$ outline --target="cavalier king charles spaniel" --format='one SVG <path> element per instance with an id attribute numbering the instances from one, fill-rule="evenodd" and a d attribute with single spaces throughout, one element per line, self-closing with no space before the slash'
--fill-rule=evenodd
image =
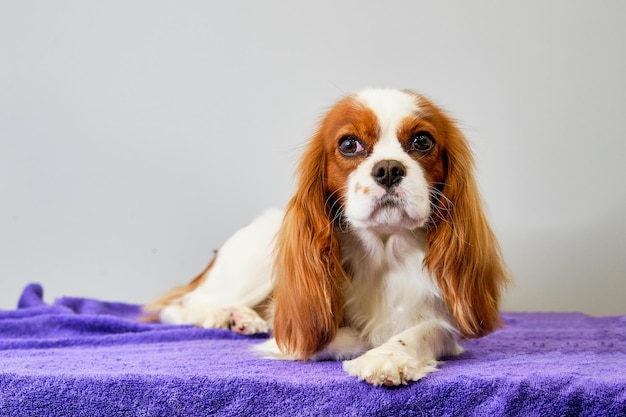
<path id="1" fill-rule="evenodd" d="M 343 368 L 350 374 L 373 385 L 395 386 L 419 379 L 436 370 L 439 359 L 461 353 L 460 339 L 484 336 L 502 325 L 498 309 L 501 290 L 509 279 L 498 245 L 485 216 L 473 174 L 473 160 L 467 141 L 450 117 L 425 97 L 410 91 L 380 89 L 363 91 L 343 98 L 326 113 L 306 149 L 299 164 L 296 191 L 284 212 L 268 211 L 227 240 L 203 273 L 186 285 L 175 289 L 149 307 L 163 323 L 230 329 L 245 334 L 272 332 L 274 338 L 257 347 L 269 357 L 304 360 L 343 360 Z"/>

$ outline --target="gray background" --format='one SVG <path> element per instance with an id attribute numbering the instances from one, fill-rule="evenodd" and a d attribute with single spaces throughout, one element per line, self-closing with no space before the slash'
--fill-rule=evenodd
<path id="1" fill-rule="evenodd" d="M 318 1 L 314 2 L 68 1 L 0 1 L 0 308 L 13 309 L 23 286 L 32 281 L 43 283 L 48 301 L 66 295 L 143 303 L 201 271 L 213 252 L 229 234 L 269 206 L 283 207 L 293 190 L 292 174 L 301 149 L 324 109 L 345 93 L 368 87 L 411 88 L 426 94 L 450 111 L 461 123 L 475 150 L 480 186 L 517 285 L 509 289 L 504 307 L 509 310 L 576 310 L 596 314 L 625 314 L 626 182 L 624 121 L 626 108 L 626 2 L 616 1 L 441 1 Z"/>

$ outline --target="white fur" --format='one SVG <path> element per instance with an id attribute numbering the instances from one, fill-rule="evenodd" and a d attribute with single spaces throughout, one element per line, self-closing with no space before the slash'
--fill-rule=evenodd
<path id="1" fill-rule="evenodd" d="M 346 289 L 345 319 L 347 327 L 339 329 L 337 336 L 324 351 L 317 353 L 313 359 L 345 359 L 344 368 L 348 373 L 375 385 L 399 385 L 418 379 L 436 370 L 437 360 L 443 356 L 460 353 L 461 349 L 457 344 L 458 334 L 435 281 L 421 266 L 426 250 L 424 224 L 431 213 L 428 185 L 420 165 L 404 151 L 396 136 L 397 127 L 403 119 L 419 110 L 414 97 L 406 93 L 393 90 L 368 90 L 357 95 L 356 99 L 374 111 L 380 123 L 381 135 L 372 152 L 349 177 L 344 215 L 347 226 L 341 230 L 339 238 L 343 263 L 351 274 L 351 283 Z M 162 310 L 161 320 L 171 323 L 189 323 L 210 327 L 223 327 L 224 316 L 232 318 L 233 307 L 253 307 L 270 295 L 272 283 L 272 256 L 275 237 L 281 223 L 282 213 L 274 211 L 265 214 L 232 236 L 221 249 L 214 267 L 209 271 L 207 279 L 195 290 L 185 295 L 179 303 Z M 376 202 L 387 192 L 371 178 L 372 166 L 384 159 L 399 161 L 406 167 L 406 175 L 394 191 L 403 204 L 376 209 Z M 267 356 L 291 359 L 281 354 L 272 338 L 257 349 Z"/>
<path id="2" fill-rule="evenodd" d="M 283 213 L 278 210 L 270 210 L 258 217 L 254 222 L 238 231 L 227 240 L 218 252 L 216 262 L 208 272 L 208 277 L 194 290 L 184 295 L 181 300 L 166 307 L 160 313 L 160 320 L 165 323 L 176 324 L 190 324 L 210 328 L 224 328 L 229 327 L 231 316 L 237 313 L 243 314 L 241 307 L 253 308 L 266 299 L 271 292 L 272 282 L 272 257 L 275 236 L 282 221 Z M 268 325 L 256 325 L 267 331 Z"/>
<path id="3" fill-rule="evenodd" d="M 405 152 L 397 138 L 396 131 L 401 121 L 419 111 L 415 98 L 406 93 L 394 90 L 366 90 L 356 96 L 357 100 L 373 110 L 378 117 L 381 134 L 372 152 L 349 177 L 345 210 L 345 214 L 351 225 L 358 229 L 389 234 L 394 233 L 398 230 L 413 230 L 424 225 L 430 214 L 430 202 L 428 186 L 420 165 Z M 372 210 L 377 200 L 384 196 L 386 191 L 376 183 L 370 174 L 375 164 L 383 160 L 395 160 L 402 163 L 406 169 L 406 176 L 396 188 L 397 195 L 404 203 L 402 210 L 385 208 L 374 212 Z"/>

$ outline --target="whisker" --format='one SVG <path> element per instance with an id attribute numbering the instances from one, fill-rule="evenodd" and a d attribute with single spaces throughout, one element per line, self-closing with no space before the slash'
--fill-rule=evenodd
<path id="1" fill-rule="evenodd" d="M 431 195 L 431 197 L 437 201 L 437 207 L 448 212 L 452 211 L 454 203 L 440 190 L 432 187 L 429 191 Z"/>
<path id="2" fill-rule="evenodd" d="M 454 219 L 451 215 L 451 213 L 454 209 L 454 204 L 442 191 L 436 188 L 431 188 L 430 191 L 432 198 L 438 203 L 433 206 L 433 214 L 443 222 L 449 224 L 455 237 L 460 241 L 467 243 L 460 234 L 456 223 Z M 426 227 L 434 226 L 436 231 L 439 221 L 434 221 L 429 223 Z M 441 184 L 446 184 L 442 183 L 438 183 Z"/>
<path id="3" fill-rule="evenodd" d="M 345 227 L 349 226 L 348 223 L 343 220 L 343 211 L 340 202 L 338 198 L 333 197 L 342 190 L 341 189 L 333 192 L 328 196 L 326 200 L 324 205 L 324 209 L 325 213 L 329 219 L 328 227 L 332 227 L 334 225 L 339 228 L 340 231 L 345 232 L 350 231 Z"/>
<path id="4" fill-rule="evenodd" d="M 431 201 L 433 201 L 432 208 L 432 213 L 434 217 L 427 225 L 427 227 L 433 226 L 436 228 L 438 223 L 437 218 L 441 221 L 449 224 L 454 227 L 454 222 L 450 215 L 450 214 L 453 209 L 453 204 L 451 200 L 440 190 L 436 188 L 432 187 L 428 190 L 431 196 Z M 440 182 L 435 184 L 441 184 Z"/>
<path id="5" fill-rule="evenodd" d="M 330 213 L 331 213 L 337 201 L 338 200 L 333 199 L 333 196 L 340 190 L 335 190 L 337 191 L 332 192 L 327 198 L 324 204 L 324 211 L 326 215 L 330 217 Z M 332 200 L 332 204 L 328 210 L 328 206 L 329 202 L 331 202 Z"/>

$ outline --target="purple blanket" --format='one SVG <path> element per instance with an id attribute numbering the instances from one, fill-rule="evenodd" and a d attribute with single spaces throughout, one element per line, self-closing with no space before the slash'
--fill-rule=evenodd
<path id="1" fill-rule="evenodd" d="M 26 286 L 16 311 L 0 311 L 0 416 L 183 416 L 226 415 L 256 416 L 337 415 L 371 416 L 436 415 L 492 416 L 499 415 L 598 415 L 615 416 L 626 415 L 626 316 L 593 318 L 580 314 L 533 314 L 510 313 L 504 315 L 507 327 L 485 338 L 465 342 L 466 353 L 444 363 L 440 371 L 406 387 L 392 388 L 374 388 L 345 374 L 339 362 L 285 362 L 259 359 L 249 349 L 263 338 L 240 336 L 227 331 L 137 322 L 139 306 L 78 298 L 62 298 L 49 305 L 43 301 L 41 285 Z"/>

